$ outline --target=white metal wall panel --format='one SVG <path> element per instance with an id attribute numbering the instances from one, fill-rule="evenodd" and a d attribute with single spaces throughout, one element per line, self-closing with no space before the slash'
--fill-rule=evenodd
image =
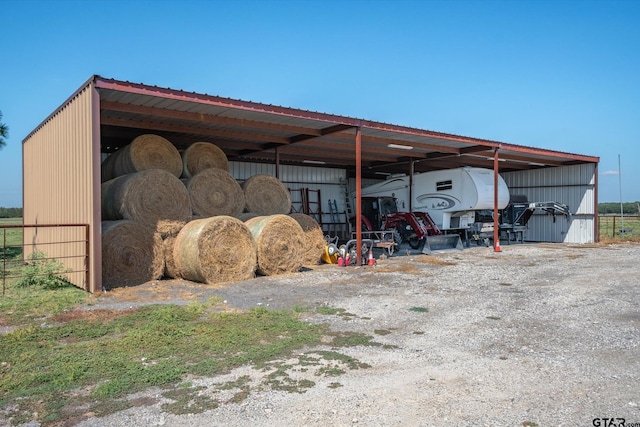
<path id="1" fill-rule="evenodd" d="M 93 120 L 94 96 L 93 85 L 88 85 L 74 96 L 23 142 L 23 174 L 24 224 L 89 224 L 94 229 L 95 209 L 94 198 L 100 196 L 94 194 L 94 125 Z M 25 243 L 38 242 L 37 249 L 45 252 L 48 257 L 61 257 L 66 267 L 75 271 L 85 269 L 85 260 L 81 258 L 70 258 L 85 253 L 84 243 L 54 245 L 50 242 L 77 241 L 84 240 L 84 229 L 79 233 L 77 228 L 60 227 L 52 228 L 25 229 Z M 75 273 L 68 276 L 71 282 L 80 287 L 90 290 L 82 273 Z M 90 256 L 93 261 L 96 256 L 95 245 L 100 243 L 91 238 Z M 91 270 L 90 282 L 96 283 L 96 271 Z M 29 254 L 31 247 L 25 246 L 25 254 Z"/>
<path id="2" fill-rule="evenodd" d="M 559 216 L 554 217 L 543 213 L 537 213 L 531 218 L 525 236 L 525 240 L 534 241 L 576 243 L 590 243 L 595 241 L 596 234 L 595 225 L 595 164 L 576 165 L 505 173 L 501 174 L 510 190 L 511 195 L 520 194 L 526 195 L 530 202 L 539 202 L 554 201 L 568 205 L 572 214 L 570 218 Z"/>

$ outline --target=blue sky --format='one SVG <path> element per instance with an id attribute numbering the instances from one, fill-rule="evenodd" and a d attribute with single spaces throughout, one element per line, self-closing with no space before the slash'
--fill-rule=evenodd
<path id="1" fill-rule="evenodd" d="M 0 151 L 0 207 L 21 207 L 21 145 L 23 138 L 93 74 L 117 79 L 361 118 L 481 138 L 600 157 L 599 201 L 620 201 L 620 176 L 624 201 L 640 201 L 640 1 L 626 0 L 521 1 L 489 0 L 409 1 L 321 0 L 251 1 L 159 0 L 63 1 L 49 0 L 0 0 L 0 53 L 0 109 L 11 132 L 6 147 Z M 622 175 L 618 176 L 618 154 L 621 158 Z"/>

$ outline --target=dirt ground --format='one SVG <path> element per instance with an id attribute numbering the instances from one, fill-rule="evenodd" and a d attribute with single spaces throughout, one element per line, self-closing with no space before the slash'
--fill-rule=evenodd
<path id="1" fill-rule="evenodd" d="M 596 424 L 595 418 L 623 418 L 626 425 L 640 424 L 640 329 L 639 244 L 595 245 L 528 244 L 503 246 L 501 254 L 482 246 L 427 255 L 405 254 L 378 261 L 377 267 L 345 267 L 323 265 L 304 272 L 278 277 L 265 277 L 215 288 L 175 281 L 149 283 L 135 288 L 110 292 L 99 298 L 96 309 L 117 309 L 149 302 L 185 302 L 219 296 L 229 309 L 244 309 L 260 305 L 271 308 L 324 306 L 344 309 L 349 315 L 310 315 L 305 321 L 328 323 L 333 330 L 354 331 L 372 335 L 382 346 L 341 347 L 338 351 L 367 364 L 369 368 L 347 370 L 342 376 L 328 377 L 300 369 L 296 374 L 311 376 L 316 385 L 301 394 L 258 387 L 241 403 L 228 403 L 202 414 L 174 415 L 162 412 L 158 391 L 148 391 L 157 403 L 82 422 L 82 426 L 355 426 L 583 426 L 620 424 Z M 245 366 L 222 378 L 193 379 L 193 383 L 213 391 L 217 384 L 247 375 L 257 384 L 264 373 Z"/>

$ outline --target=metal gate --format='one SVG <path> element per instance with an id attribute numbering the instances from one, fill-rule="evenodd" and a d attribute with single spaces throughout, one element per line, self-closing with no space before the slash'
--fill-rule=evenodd
<path id="1" fill-rule="evenodd" d="M 4 296 L 8 281 L 25 277 L 21 269 L 33 254 L 42 254 L 39 259 L 60 261 L 65 267 L 65 271 L 61 273 L 69 282 L 85 290 L 89 290 L 89 245 L 90 233 L 89 224 L 47 224 L 21 225 L 0 225 L 0 265 L 2 281 L 2 295 Z"/>

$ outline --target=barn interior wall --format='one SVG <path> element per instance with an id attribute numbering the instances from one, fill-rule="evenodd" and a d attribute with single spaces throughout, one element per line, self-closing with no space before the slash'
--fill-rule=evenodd
<path id="1" fill-rule="evenodd" d="M 514 172 L 501 173 L 512 195 L 521 194 L 527 196 L 529 202 L 541 202 L 554 201 L 568 205 L 571 213 L 571 217 L 559 216 L 553 216 L 537 210 L 530 221 L 525 236 L 525 240 L 540 242 L 593 243 L 596 237 L 595 222 L 595 178 L 596 164 L 582 164 L 575 165 Z"/>

